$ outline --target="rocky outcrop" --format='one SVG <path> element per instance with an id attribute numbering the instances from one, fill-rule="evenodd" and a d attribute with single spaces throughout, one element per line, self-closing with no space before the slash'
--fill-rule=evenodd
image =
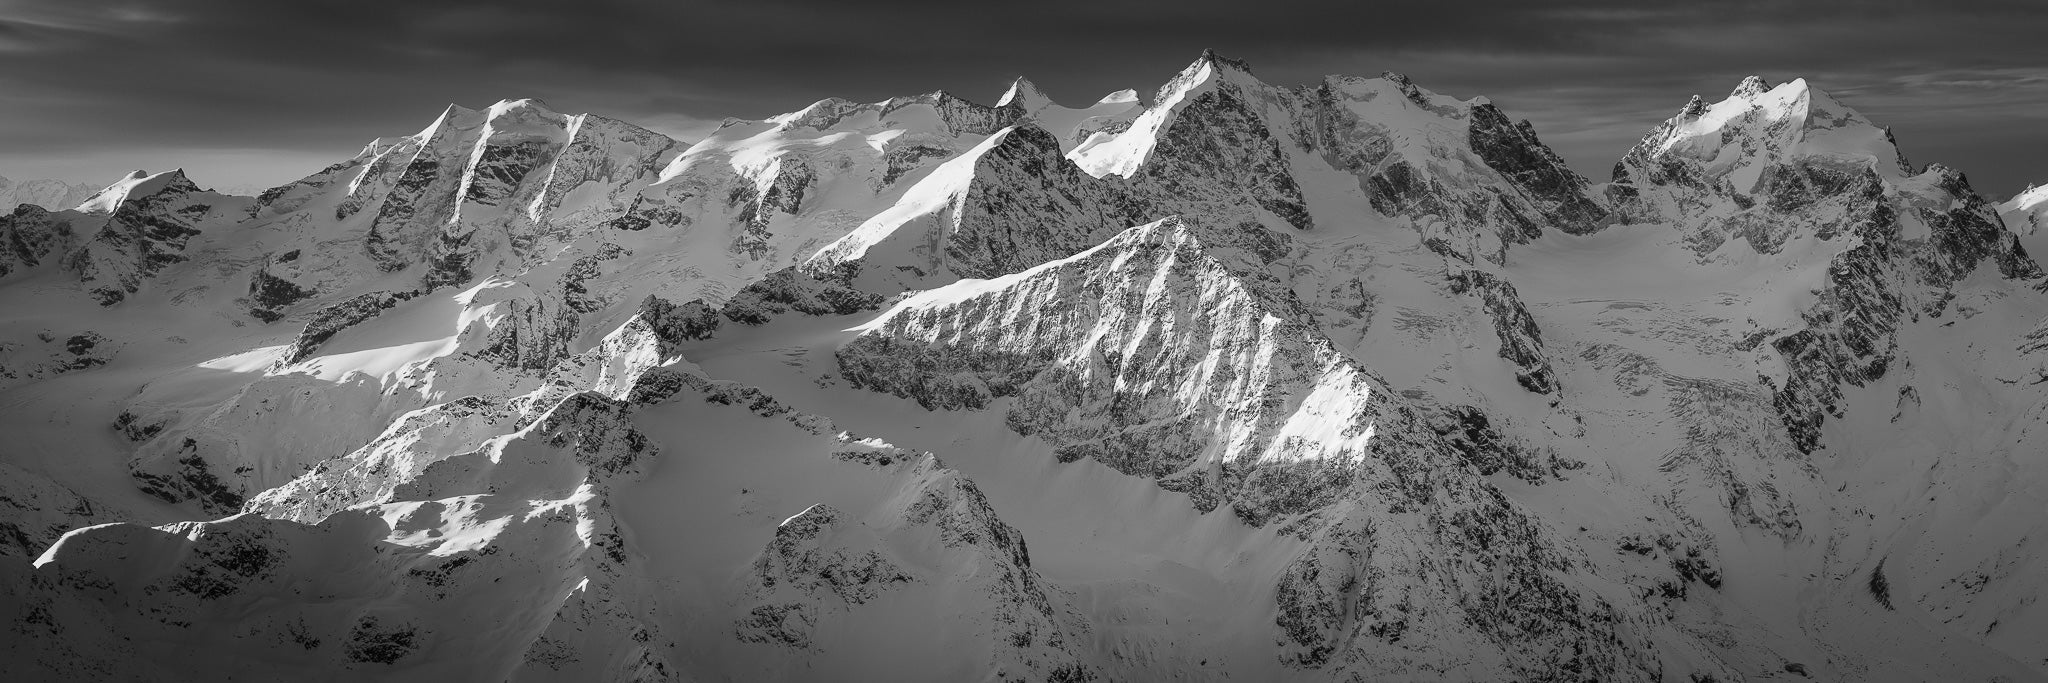
<path id="1" fill-rule="evenodd" d="M 322 344 L 343 330 L 368 320 L 393 307 L 416 296 L 417 292 L 371 292 L 348 298 L 322 308 L 314 314 L 276 363 L 281 366 L 293 364 L 312 356 Z"/>
<path id="2" fill-rule="evenodd" d="M 733 221 L 745 227 L 730 246 L 736 253 L 742 253 L 757 261 L 769 254 L 768 244 L 772 236 L 771 224 L 777 214 L 793 216 L 802 210 L 806 193 L 817 180 L 817 174 L 800 159 L 786 157 L 775 163 L 773 172 L 764 176 L 767 182 L 765 187 L 741 186 L 734 189 L 728 197 L 728 204 L 737 211 Z"/>
<path id="3" fill-rule="evenodd" d="M 877 308 L 885 298 L 880 295 L 867 293 L 853 286 L 845 277 L 830 271 L 813 271 L 790 267 L 772 273 L 740 290 L 718 312 L 726 319 L 743 324 L 758 325 L 791 310 L 810 315 L 847 315 Z M 683 327 L 679 331 L 684 338 L 704 338 L 716 329 L 717 321 L 704 319 L 701 313 L 692 318 L 690 310 L 679 311 Z"/>
<path id="4" fill-rule="evenodd" d="M 974 597 L 964 602 L 981 607 L 945 618 L 966 623 L 974 631 L 970 641 L 990 650 L 986 667 L 998 677 L 1059 681 L 1094 680 L 1099 674 L 1080 657 L 1086 630 L 1033 567 L 1022 534 L 999 519 L 978 487 L 928 454 L 908 452 L 872 440 L 854 441 L 843 433 L 839 438 L 847 447 L 833 455 L 850 466 L 877 469 L 900 482 L 892 498 L 864 520 L 827 505 L 813 505 L 783 521 L 743 578 L 734 635 L 742 642 L 768 644 L 801 651 L 817 649 L 813 636 L 823 621 L 846 618 L 886 594 L 960 590 Z M 900 557 L 907 539 L 920 539 L 916 557 Z M 939 609 L 961 609 L 940 601 L 930 600 Z"/>
<path id="5" fill-rule="evenodd" d="M 784 521 L 776 530 L 775 537 L 755 560 L 748 580 L 752 585 L 746 600 L 754 604 L 742 607 L 746 614 L 735 626 L 736 636 L 743 642 L 768 643 L 803 649 L 812 648 L 811 633 L 818 619 L 819 601 L 828 597 L 848 608 L 860 605 L 896 585 L 917 580 L 881 554 L 870 531 L 865 538 L 849 541 L 849 523 L 839 511 L 828 506 L 815 505 Z"/>
<path id="6" fill-rule="evenodd" d="M 219 196 L 204 192 L 179 170 L 153 175 L 133 174 L 125 186 L 119 185 L 102 194 L 111 209 L 99 229 L 80 235 L 80 245 L 65 257 L 65 262 L 89 287 L 89 292 L 103 307 L 119 303 L 142 288 L 143 281 L 167 267 L 186 260 L 184 252 L 187 243 L 200 232 L 198 226 L 216 209 L 212 204 Z"/>
<path id="7" fill-rule="evenodd" d="M 1483 270 L 1464 268 L 1453 271 L 1450 288 L 1453 293 L 1470 295 L 1479 299 L 1486 314 L 1492 320 L 1495 333 L 1499 341 L 1499 355 L 1516 368 L 1516 380 L 1524 388 L 1537 393 L 1552 393 L 1558 390 L 1555 374 L 1545 353 L 1540 333 L 1533 318 L 1523 305 L 1513 285 Z"/>
<path id="8" fill-rule="evenodd" d="M 90 330 L 61 333 L 45 329 L 17 342 L 0 342 L 0 389 L 65 373 L 100 367 L 112 361 L 126 344 Z"/>
<path id="9" fill-rule="evenodd" d="M 22 204 L 15 207 L 10 215 L 0 216 L 0 277 L 31 268 L 66 253 L 77 239 L 72 230 L 71 221 L 63 214 L 54 214 L 36 205 Z"/>

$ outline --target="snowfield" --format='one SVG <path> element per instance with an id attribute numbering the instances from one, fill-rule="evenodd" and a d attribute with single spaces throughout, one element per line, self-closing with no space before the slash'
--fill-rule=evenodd
<path id="1" fill-rule="evenodd" d="M 953 680 L 2048 681 L 2048 278 L 2038 264 L 2048 192 L 1992 204 L 1949 167 L 1912 165 L 1888 131 L 1806 81 L 1743 80 L 1726 99 L 1685 103 L 1593 185 L 1491 101 L 1434 94 L 1397 73 L 1274 86 L 1240 62 L 1207 52 L 1152 94 L 1123 90 L 1074 109 L 1019 78 L 989 106 L 942 91 L 863 104 L 834 98 L 764 121 L 733 120 L 692 145 L 604 116 L 562 114 L 533 99 L 448 109 L 418 134 L 374 140 L 356 156 L 253 198 L 209 191 L 181 171 L 133 174 L 97 193 L 0 179 L 0 281 L 0 674 L 5 680 Z"/>

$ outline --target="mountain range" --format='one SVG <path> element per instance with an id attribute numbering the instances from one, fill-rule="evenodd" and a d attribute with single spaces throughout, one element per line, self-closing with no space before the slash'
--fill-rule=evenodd
<path id="1" fill-rule="evenodd" d="M 1207 52 L 1146 97 L 1127 89 L 1069 108 L 1020 78 L 990 106 L 941 91 L 864 104 L 835 98 L 765 120 L 730 120 L 693 145 L 602 115 L 559 113 L 532 99 L 446 109 L 415 135 L 381 138 L 317 173 L 251 197 L 209 191 L 182 172 L 136 173 L 98 192 L 0 182 L 13 209 L 0 222 L 0 583 L 0 676 L 12 680 L 1487 680 L 1491 681 L 2048 680 L 2048 458 L 2048 277 L 2030 254 L 2048 248 L 2048 190 L 1990 202 L 1956 168 L 1911 163 L 1889 131 L 1806 81 L 1743 80 L 1724 98 L 1683 101 L 1596 183 L 1581 176 L 1500 106 L 1431 92 L 1398 73 L 1274 86 L 1242 62 Z"/>

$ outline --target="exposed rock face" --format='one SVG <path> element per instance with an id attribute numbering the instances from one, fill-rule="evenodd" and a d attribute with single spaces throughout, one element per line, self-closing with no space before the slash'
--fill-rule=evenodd
<path id="1" fill-rule="evenodd" d="M 105 365 L 114 359 L 125 344 L 90 330 L 83 330 L 72 333 L 58 333 L 51 330 L 42 330 L 20 342 L 0 342 L 0 388 L 68 372 L 84 370 Z"/>
<path id="2" fill-rule="evenodd" d="M 1588 193 L 1587 183 L 1541 143 L 1527 121 L 1516 124 L 1483 98 L 1462 103 L 1421 89 L 1405 76 L 1390 73 L 1376 79 L 1331 77 L 1310 94 L 1311 147 L 1336 169 L 1353 174 L 1377 211 L 1415 219 L 1433 248 L 1465 260 L 1485 259 L 1498 263 L 1507 259 L 1507 247 L 1539 238 L 1545 225 L 1573 234 L 1597 229 L 1607 213 Z"/>
<path id="3" fill-rule="evenodd" d="M 201 231 L 196 227 L 217 210 L 211 202 L 220 196 L 204 192 L 177 170 L 150 176 L 138 171 L 126 184 L 110 188 L 101 194 L 109 213 L 98 230 L 81 236 L 81 244 L 65 257 L 65 264 L 90 286 L 90 293 L 103 307 L 119 303 L 142 288 L 143 281 L 171 265 L 185 260 L 184 250 L 188 242 Z"/>
<path id="4" fill-rule="evenodd" d="M 1598 229 L 1608 214 L 1607 210 L 1591 198 L 1586 181 L 1568 168 L 1563 160 L 1537 139 L 1532 124 L 1526 120 L 1511 123 L 1506 115 L 1489 102 L 1472 106 L 1469 116 L 1471 149 L 1494 171 L 1511 180 L 1516 188 L 1522 191 L 1522 198 L 1536 207 L 1547 223 L 1573 234 L 1582 234 Z M 1512 201 L 1503 196 L 1503 205 Z"/>
<path id="5" fill-rule="evenodd" d="M 41 207 L 29 204 L 20 204 L 10 214 L 0 218 L 0 277 L 35 266 L 67 251 L 75 239 L 70 222 L 61 215 L 55 215 Z"/>
<path id="6" fill-rule="evenodd" d="M 748 615 L 736 625 L 736 634 L 742 641 L 778 644 L 802 649 L 814 646 L 809 635 L 817 622 L 817 601 L 828 597 L 849 607 L 863 604 L 897 584 L 916 580 L 874 548 L 873 536 L 849 541 L 848 520 L 837 510 L 825 505 L 815 505 L 784 521 L 777 529 L 774 538 L 753 564 L 749 600 L 761 603 L 746 609 Z M 777 592 L 793 593 L 788 602 L 778 602 Z"/>
<path id="7" fill-rule="evenodd" d="M 744 324 L 762 324 L 774 316 L 791 310 L 812 315 L 846 315 L 876 308 L 885 299 L 881 295 L 870 294 L 855 287 L 843 277 L 831 272 L 808 272 L 792 267 L 772 273 L 740 290 L 718 312 L 727 319 Z M 701 313 L 692 318 L 692 310 L 680 310 L 682 330 L 678 333 L 685 338 L 704 338 L 716 327 L 716 320 L 704 318 Z"/>
<path id="8" fill-rule="evenodd" d="M 1288 161 L 1285 119 L 1277 120 L 1291 102 L 1283 92 L 1256 80 L 1245 64 L 1209 53 L 1162 89 L 1158 100 L 1175 104 L 1162 111 L 1171 121 L 1162 121 L 1149 154 L 1132 178 L 1154 191 L 1214 213 L 1214 204 L 1248 203 L 1268 212 L 1295 229 L 1308 230 L 1316 227 Z M 1220 197 L 1215 191 L 1228 188 Z"/>
<path id="9" fill-rule="evenodd" d="M 1033 568 L 1021 533 L 1001 521 L 977 487 L 927 454 L 910 454 L 902 460 L 870 459 L 867 464 L 906 480 L 901 495 L 882 520 L 857 521 L 829 506 L 815 505 L 782 522 L 743 580 L 745 593 L 735 631 L 739 640 L 799 649 L 814 648 L 811 635 L 826 611 L 853 611 L 887 593 L 947 582 L 979 594 L 992 608 L 980 616 L 993 630 L 975 636 L 1002 645 L 989 665 L 1003 676 L 1019 676 L 1039 680 L 1087 681 L 1096 675 L 1078 659 L 1077 628 Z M 930 539 L 934 555 L 909 562 L 894 559 L 887 537 Z M 935 566 L 948 573 L 934 574 L 916 568 Z"/>
<path id="10" fill-rule="evenodd" d="M 1316 88 L 1290 92 L 1259 82 L 1242 63 L 1206 55 L 1161 90 L 1158 104 L 1114 139 L 1079 149 L 1073 155 L 1092 173 L 1138 178 L 1182 214 L 1231 214 L 1238 204 L 1257 206 L 1294 229 L 1312 229 L 1315 223 L 1298 178 L 1303 174 L 1335 172 L 1349 175 L 1378 212 L 1412 218 L 1425 237 L 1459 258 L 1504 261 L 1507 247 L 1539 237 L 1545 224 L 1578 234 L 1601 226 L 1607 213 L 1588 193 L 1588 185 L 1537 139 L 1527 123 L 1515 124 L 1484 99 L 1462 102 L 1427 92 L 1396 73 L 1377 79 L 1332 77 Z M 1293 154 L 1311 155 L 1328 165 L 1326 171 L 1303 166 Z"/>
<path id="11" fill-rule="evenodd" d="M 909 211 L 884 212 L 821 252 L 808 263 L 814 269 L 852 269 L 879 287 L 945 282 L 950 277 L 985 278 L 1010 273 L 1080 251 L 1098 242 L 1109 232 L 1141 221 L 1148 204 L 1115 182 L 1097 181 L 1063 156 L 1057 139 L 1029 123 L 997 132 L 975 148 L 947 163 L 910 191 Z"/>
<path id="12" fill-rule="evenodd" d="M 355 296 L 325 307 L 316 312 L 279 361 L 279 365 L 288 365 L 311 356 L 323 343 L 344 329 L 369 319 L 415 296 L 414 292 L 373 292 Z"/>
<path id="13" fill-rule="evenodd" d="M 1500 344 L 1499 355 L 1517 368 L 1516 379 L 1521 386 L 1535 393 L 1552 393 L 1558 389 L 1555 374 L 1544 351 L 1540 333 L 1533 318 L 1522 304 L 1513 285 L 1485 271 L 1468 268 L 1452 274 L 1451 288 L 1454 293 L 1469 294 L 1480 299 L 1487 315 L 1491 318 Z"/>

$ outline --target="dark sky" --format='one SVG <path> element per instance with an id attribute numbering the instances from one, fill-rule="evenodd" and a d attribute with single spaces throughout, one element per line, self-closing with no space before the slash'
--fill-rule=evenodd
<path id="1" fill-rule="evenodd" d="M 1124 3 L 1105 0 L 992 3 L 891 0 L 876 2 L 534 0 L 425 2 L 418 0 L 0 0 L 0 175 L 106 183 L 130 169 L 185 166 L 201 185 L 241 187 L 279 184 L 351 155 L 372 137 L 415 133 L 451 102 L 479 108 L 503 98 L 540 97 L 560 111 L 607 114 L 679 136 L 694 136 L 726 116 L 757 118 L 795 109 L 829 95 L 867 101 L 942 89 L 991 104 L 1013 76 L 1027 75 L 1055 98 L 1075 107 L 1127 86 L 1148 94 L 1207 47 L 1251 62 L 1262 79 L 1284 85 L 1312 82 L 1325 73 L 1406 72 L 1425 88 L 1460 97 L 1487 95 L 1514 116 L 1533 119 L 1541 136 L 1583 173 L 1599 182 L 1626 147 L 1696 93 L 1718 100 L 1751 72 L 1776 82 L 1800 75 L 1893 130 L 1915 163 L 1940 162 L 1965 170 L 1981 192 L 2000 198 L 2048 177 L 2048 0 L 1801 0 L 1797 1 L 1487 0 Z"/>

